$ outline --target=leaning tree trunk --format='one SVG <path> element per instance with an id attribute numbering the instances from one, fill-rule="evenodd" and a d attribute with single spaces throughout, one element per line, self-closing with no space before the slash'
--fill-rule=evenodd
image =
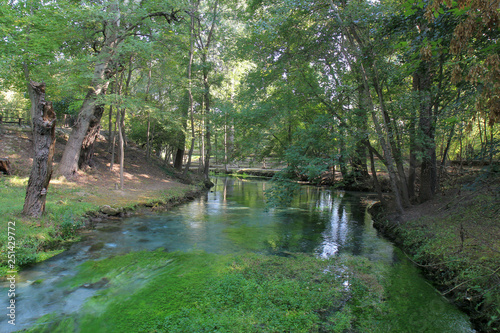
<path id="1" fill-rule="evenodd" d="M 97 138 L 99 134 L 101 129 L 100 120 L 103 114 L 104 110 L 104 105 L 95 105 L 94 110 L 94 115 L 90 121 L 88 130 L 86 135 L 82 143 L 78 164 L 79 170 L 87 166 L 92 166 L 92 158 L 94 154 L 94 145 Z"/>
<path id="2" fill-rule="evenodd" d="M 104 45 L 99 53 L 98 60 L 95 65 L 90 89 L 87 94 L 80 109 L 76 123 L 69 138 L 59 165 L 58 172 L 67 178 L 71 178 L 77 172 L 82 145 L 87 136 L 91 123 L 95 122 L 99 123 L 102 115 L 102 112 L 100 115 L 95 113 L 97 107 L 101 104 L 98 100 L 99 96 L 105 94 L 111 78 L 114 73 L 112 69 L 115 51 L 120 42 L 117 31 L 119 22 L 119 7 L 114 3 L 107 7 L 107 11 L 111 19 L 105 23 L 105 34 Z"/>
<path id="3" fill-rule="evenodd" d="M 104 93 L 110 81 L 107 81 L 98 85 L 96 89 L 91 89 L 88 93 L 79 112 L 77 121 L 73 129 L 65 148 L 59 167 L 59 173 L 70 179 L 75 174 L 78 169 L 78 163 L 80 159 L 80 154 L 83 143 L 86 137 L 91 123 L 96 121 L 99 122 L 101 118 L 94 115 L 97 105 L 97 99 L 99 94 Z M 104 76 L 104 69 L 102 69 L 102 73 Z"/>
<path id="4" fill-rule="evenodd" d="M 45 100 L 45 84 L 31 81 L 30 86 L 34 98 L 32 100 L 37 104 L 33 107 L 36 111 L 33 116 L 33 132 L 34 154 L 33 164 L 27 188 L 23 210 L 23 214 L 32 217 L 41 217 L 45 209 L 45 205 L 47 190 L 52 174 L 52 163 L 55 147 L 55 128 L 56 116 L 52 107 L 52 103 Z"/>

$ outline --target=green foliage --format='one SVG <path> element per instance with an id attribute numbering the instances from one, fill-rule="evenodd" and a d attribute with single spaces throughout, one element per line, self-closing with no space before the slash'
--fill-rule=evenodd
<path id="1" fill-rule="evenodd" d="M 275 175 L 271 181 L 272 185 L 270 189 L 265 191 L 266 199 L 267 203 L 269 207 L 284 207 L 289 206 L 293 199 L 294 195 L 299 189 L 300 185 L 295 181 L 290 180 L 291 177 L 290 172 L 291 170 L 287 168 Z"/>
<path id="2" fill-rule="evenodd" d="M 182 133 L 180 124 L 170 119 L 160 118 L 153 114 L 150 118 L 150 136 L 149 138 L 151 147 L 160 151 L 165 145 L 178 147 L 180 144 L 180 133 Z M 129 138 L 140 145 L 145 145 L 147 142 L 147 131 L 148 115 L 143 114 L 130 118 Z"/>

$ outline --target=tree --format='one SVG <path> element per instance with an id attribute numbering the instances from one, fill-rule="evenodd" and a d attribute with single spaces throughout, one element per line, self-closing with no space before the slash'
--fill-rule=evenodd
<path id="1" fill-rule="evenodd" d="M 92 135 L 92 131 L 88 132 L 91 122 L 98 123 L 102 117 L 99 97 L 105 95 L 111 78 L 119 69 L 123 63 L 119 50 L 127 38 L 136 34 L 143 23 L 147 20 L 152 20 L 159 17 L 165 18 L 169 24 L 179 20 L 178 11 L 171 9 L 150 7 L 142 3 L 132 5 L 127 2 L 121 6 L 117 1 L 106 1 L 103 6 L 106 14 L 103 18 L 101 30 L 95 33 L 102 33 L 103 38 L 100 42 L 100 49 L 96 52 L 94 70 L 89 89 L 79 112 L 76 124 L 72 131 L 61 160 L 58 172 L 67 177 L 71 177 L 78 168 L 78 162 L 83 141 L 87 135 Z"/>
<path id="2" fill-rule="evenodd" d="M 34 217 L 41 217 L 45 210 L 45 204 L 47 192 L 52 174 L 52 163 L 55 147 L 55 127 L 56 117 L 51 102 L 45 100 L 45 83 L 30 82 L 33 95 L 33 100 L 36 110 L 32 119 L 33 125 L 33 133 L 34 155 L 32 168 L 28 183 L 23 210 L 23 214 Z"/>
<path id="3" fill-rule="evenodd" d="M 187 90 L 188 100 L 189 115 L 191 128 L 191 144 L 190 149 L 188 154 L 188 158 L 183 175 L 186 177 L 191 165 L 191 161 L 195 143 L 195 138 L 194 107 L 194 102 L 192 88 L 193 88 L 192 77 L 192 72 L 194 53 L 195 31 L 195 27 L 196 19 L 198 15 L 198 9 L 200 0 L 191 2 L 191 9 L 189 13 L 190 18 L 189 37 L 189 59 L 187 69 L 187 74 L 188 86 Z"/>
<path id="4" fill-rule="evenodd" d="M 0 45 L 2 49 L 0 56 L 0 70 L 2 78 L 0 85 L 5 89 L 11 89 L 28 93 L 32 106 L 26 117 L 30 121 L 34 118 L 37 107 L 37 101 L 39 97 L 34 95 L 32 88 L 31 79 L 39 80 L 43 77 L 52 87 L 57 84 L 51 80 L 54 72 L 50 65 L 58 62 L 56 56 L 63 45 L 64 41 L 63 37 L 68 30 L 64 16 L 67 8 L 67 2 L 63 1 L 46 3 L 35 1 L 25 1 L 1 2 L 0 7 Z"/>

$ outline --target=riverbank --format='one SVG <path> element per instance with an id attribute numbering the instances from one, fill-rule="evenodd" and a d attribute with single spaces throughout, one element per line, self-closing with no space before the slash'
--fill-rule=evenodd
<path id="1" fill-rule="evenodd" d="M 52 179 L 48 191 L 45 214 L 41 219 L 28 218 L 21 215 L 32 160 L 31 133 L 27 131 L 11 131 L 4 129 L 0 135 L 0 157 L 9 158 L 13 175 L 7 176 L 0 174 L 0 214 L 7 223 L 0 224 L 0 277 L 4 277 L 8 271 L 12 271 L 10 264 L 14 264 L 14 270 L 45 260 L 63 251 L 71 244 L 80 239 L 80 230 L 95 227 L 97 223 L 110 216 L 125 216 L 145 210 L 161 210 L 194 198 L 203 190 L 204 185 L 201 181 L 196 184 L 185 184 L 175 177 L 174 171 L 155 161 L 146 161 L 145 153 L 133 144 L 127 147 L 125 155 L 124 189 L 119 189 L 119 171 L 117 163 L 111 171 L 109 168 L 110 156 L 105 141 L 98 141 L 92 168 L 88 168 L 85 172 L 79 172 L 71 182 L 61 178 Z M 66 138 L 65 134 L 60 132 L 57 138 L 55 158 L 55 168 L 62 154 Z M 15 263 L 8 260 L 8 252 L 15 252 Z M 9 241 L 8 226 L 15 235 Z"/>
<path id="2" fill-rule="evenodd" d="M 291 207 L 269 211 L 263 201 L 268 182 L 226 178 L 217 180 L 216 187 L 198 200 L 166 213 L 127 218 L 105 230 L 101 227 L 83 242 L 73 245 L 70 252 L 23 272 L 18 280 L 25 281 L 19 294 L 31 296 L 19 299 L 26 304 L 37 304 L 30 316 L 18 317 L 19 328 L 38 333 L 47 332 L 257 332 L 472 332 L 467 317 L 442 299 L 417 272 L 416 268 L 387 241 L 378 237 L 359 197 L 312 187 L 303 187 Z M 342 235 L 333 230 L 345 230 Z"/>
<path id="3" fill-rule="evenodd" d="M 413 262 L 420 267 L 430 280 L 434 282 L 441 294 L 467 312 L 478 330 L 482 332 L 495 332 L 500 330 L 500 177 L 499 171 L 481 172 L 476 171 L 449 179 L 445 189 L 429 202 L 409 208 L 402 216 L 379 211 L 374 226 L 399 245 Z"/>

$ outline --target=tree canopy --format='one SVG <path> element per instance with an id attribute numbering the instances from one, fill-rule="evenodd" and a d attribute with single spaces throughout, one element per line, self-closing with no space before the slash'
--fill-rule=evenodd
<path id="1" fill-rule="evenodd" d="M 60 172 L 69 177 L 79 168 L 87 164 L 95 134 L 100 130 L 107 132 L 111 150 L 117 133 L 146 147 L 149 156 L 154 154 L 187 173 L 196 157 L 206 177 L 211 163 L 227 165 L 251 158 L 256 163 L 271 159 L 282 169 L 277 185 L 299 178 L 322 184 L 329 175 L 346 187 L 375 189 L 382 196 L 384 174 L 400 211 L 414 203 L 427 200 L 438 192 L 448 161 L 463 163 L 473 160 L 491 163 L 499 158 L 500 86 L 499 6 L 498 0 L 448 1 L 323 1 L 299 0 L 272 1 L 186 0 L 166 1 L 144 0 L 62 1 L 20 0 L 1 2 L 0 7 L 0 67 L 2 92 L 13 91 L 28 96 L 28 80 L 44 81 L 58 117 L 71 116 L 75 122 L 59 168 Z"/>

